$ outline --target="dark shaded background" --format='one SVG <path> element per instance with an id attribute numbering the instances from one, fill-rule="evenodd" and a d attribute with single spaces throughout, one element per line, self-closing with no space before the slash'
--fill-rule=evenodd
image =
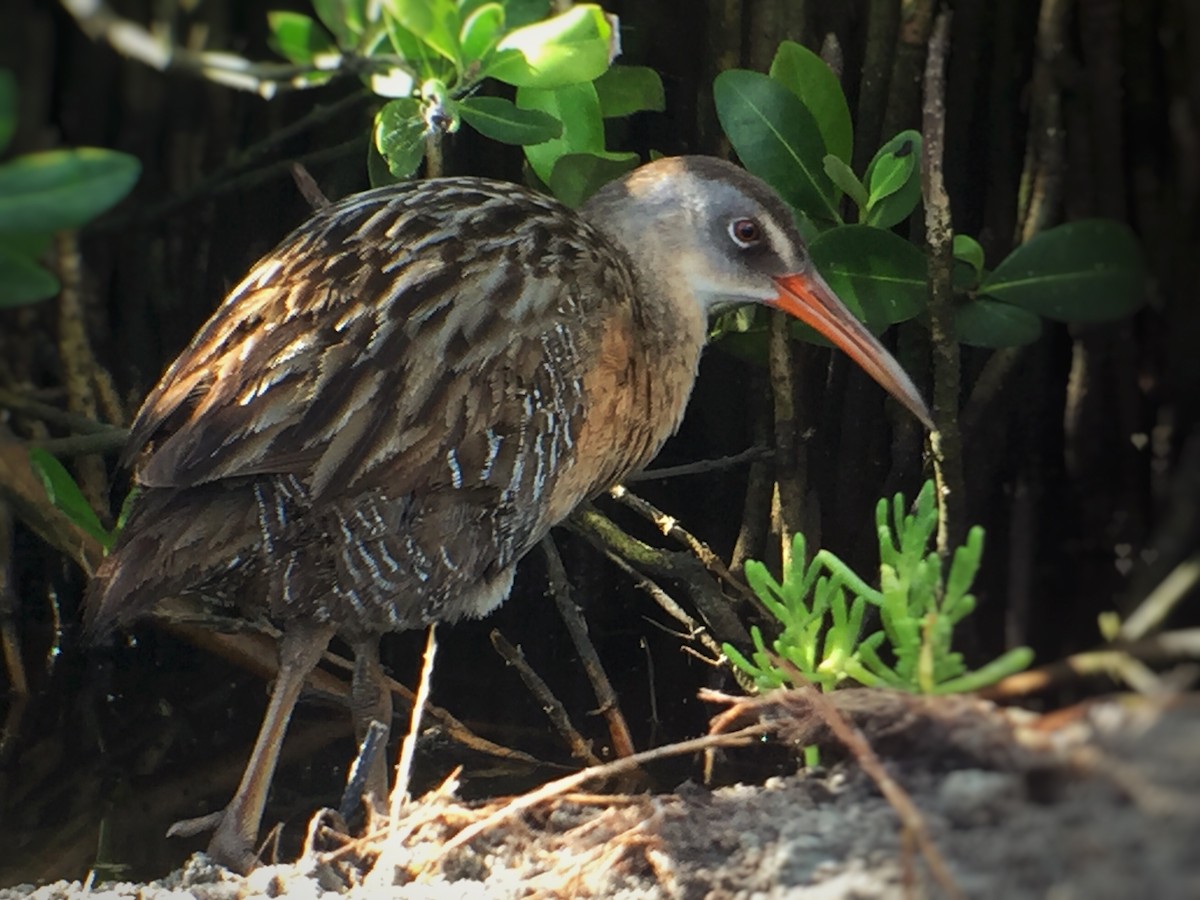
<path id="1" fill-rule="evenodd" d="M 988 527 L 988 546 L 978 588 L 981 610 L 965 646 L 978 663 L 1017 643 L 1030 643 L 1044 662 L 1098 642 L 1097 614 L 1129 610 L 1200 543 L 1200 307 L 1196 295 L 1200 265 L 1200 8 L 1187 0 L 1077 0 L 1067 6 L 1065 40 L 1042 57 L 1047 81 L 1034 83 L 1038 16 L 1061 2 L 958 0 L 948 75 L 947 177 L 956 229 L 979 236 L 993 262 L 1013 246 L 1021 176 L 1042 90 L 1061 96 L 1066 138 L 1056 221 L 1103 214 L 1130 223 L 1142 238 L 1152 271 L 1145 310 L 1125 323 L 1085 328 L 1052 327 L 1040 342 L 1017 355 L 965 436 L 969 518 Z M 270 100 L 146 68 L 88 40 L 62 10 L 47 0 L 9 0 L 0 18 L 0 63 L 17 72 L 22 109 L 14 153 L 74 144 L 112 147 L 138 156 L 145 171 L 131 199 L 82 234 L 89 333 L 130 409 L 248 266 L 307 215 L 287 166 L 301 160 L 331 198 L 366 187 L 366 137 L 373 108 L 349 83 Z M 266 699 L 261 681 L 147 626 L 116 648 L 82 648 L 76 623 L 84 576 L 17 522 L 1 552 L 10 564 L 14 618 L 31 679 L 32 702 L 0 744 L 0 882 L 83 874 L 97 854 L 129 862 L 140 875 L 165 871 L 197 846 L 159 838 L 172 820 L 220 807 L 234 786 Z M 895 11 L 924 4 L 857 0 L 672 0 L 614 3 L 605 6 L 621 14 L 626 61 L 656 67 L 667 85 L 667 112 L 614 125 L 609 145 L 646 152 L 724 152 L 708 93 L 713 75 L 731 65 L 765 69 L 780 39 L 791 37 L 817 49 L 828 32 L 839 39 L 851 109 L 857 109 L 867 28 L 904 26 Z M 497 627 L 524 651 L 600 749 L 607 739 L 588 685 L 546 595 L 543 562 L 533 553 L 507 606 L 487 621 L 445 629 L 434 700 L 494 739 L 564 764 L 570 760 L 519 681 L 490 648 L 487 633 Z M 872 511 L 876 497 L 901 488 L 913 494 L 922 479 L 917 445 L 893 442 L 880 391 L 826 350 L 802 351 L 809 509 L 822 543 L 868 572 L 873 558 Z M 593 549 L 563 535 L 567 568 L 640 747 L 698 733 L 709 712 L 693 698 L 699 685 L 727 683 L 724 675 L 686 655 L 661 614 Z M 717 349 L 707 355 L 689 416 L 659 466 L 734 453 L 762 440 L 771 399 L 765 373 Z M 335 801 L 351 749 L 343 713 L 315 703 L 300 708 L 292 763 L 278 785 L 268 820 L 287 819 L 291 840 L 313 807 Z M 640 484 L 637 489 L 727 556 L 738 532 L 749 472 L 738 471 Z M 53 391 L 63 384 L 54 302 L 0 314 L 0 387 Z M 288 3 L 204 2 L 175 22 L 181 39 L 205 29 L 207 45 L 265 60 L 265 12 Z M 521 179 L 521 154 L 461 134 L 448 147 L 447 170 Z M 456 748 L 431 737 L 421 758 L 420 783 L 437 782 L 461 756 Z M 919 95 L 897 82 L 883 134 L 917 125 Z M 386 657 L 397 679 L 412 683 L 420 637 L 391 638 Z M 492 772 L 477 761 L 467 776 L 467 792 L 506 789 L 530 773 Z M 975 391 L 992 352 L 964 352 L 965 392 Z M 120 1 L 119 13 L 146 24 L 164 5 Z M 338 111 L 280 141 L 282 130 L 311 114 L 316 104 Z M 619 520 L 650 542 L 662 543 L 649 528 L 614 511 Z M 899 352 L 921 352 L 920 334 L 910 325 Z M 674 769 L 659 773 L 665 787 L 690 773 Z"/>

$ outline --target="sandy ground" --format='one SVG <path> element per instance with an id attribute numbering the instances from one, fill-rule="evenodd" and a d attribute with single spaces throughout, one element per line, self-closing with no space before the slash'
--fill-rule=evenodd
<path id="1" fill-rule="evenodd" d="M 875 784 L 852 759 L 821 769 L 713 791 L 690 783 L 667 795 L 571 795 L 540 804 L 489 829 L 464 846 L 443 853 L 446 840 L 485 812 L 439 798 L 412 812 L 401 835 L 329 862 L 263 867 L 244 879 L 212 865 L 200 854 L 159 883 L 95 885 L 89 896 L 107 898 L 371 897 L 428 898 L 593 897 L 632 898 L 887 898 L 948 896 Z M 970 699 L 919 701 L 891 698 L 845 709 L 917 806 L 960 894 L 971 898 L 1151 898 L 1200 898 L 1200 697 L 1183 697 L 1165 704 L 1123 699 L 1098 701 L 1069 715 L 1014 724 L 1014 718 Z M 0 889 L 0 899 L 78 897 L 85 892 L 79 882 Z M 821 724 L 785 721 L 771 741 L 798 744 L 824 737 Z M 776 709 L 765 716 L 781 721 L 787 714 Z M 754 747 L 726 752 L 753 755 Z"/>

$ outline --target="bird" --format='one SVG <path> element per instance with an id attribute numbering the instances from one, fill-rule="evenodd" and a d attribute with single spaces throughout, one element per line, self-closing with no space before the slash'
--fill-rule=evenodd
<path id="1" fill-rule="evenodd" d="M 352 693 L 359 723 L 391 720 L 390 695 L 379 686 L 378 638 L 385 633 L 484 616 L 507 599 L 519 560 L 574 509 L 648 463 L 682 422 L 713 313 L 748 302 L 783 311 L 818 329 L 929 428 L 929 409 L 903 368 L 845 306 L 816 271 L 789 207 L 768 184 L 730 162 L 702 155 L 659 158 L 606 185 L 576 210 L 525 186 L 474 177 L 443 177 L 374 188 L 322 207 L 249 270 L 161 377 L 139 409 L 121 463 L 131 468 L 136 494 L 114 548 L 98 567 L 84 600 L 85 631 L 95 639 L 132 624 L 165 597 L 188 594 L 269 620 L 280 627 L 279 670 L 254 748 L 232 801 L 201 824 L 215 826 L 208 853 L 231 869 L 248 872 L 281 742 L 303 684 L 336 634 L 356 653 Z"/>

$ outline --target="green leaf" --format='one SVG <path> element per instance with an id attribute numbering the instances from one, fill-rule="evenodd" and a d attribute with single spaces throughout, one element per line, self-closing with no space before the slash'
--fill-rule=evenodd
<path id="1" fill-rule="evenodd" d="M 824 157 L 823 164 L 824 170 L 835 186 L 849 196 L 859 209 L 861 216 L 867 205 L 868 197 L 866 190 L 853 171 L 842 159 L 832 154 L 828 154 Z"/>
<path id="2" fill-rule="evenodd" d="M 550 0 L 503 0 L 508 27 L 515 29 L 544 19 L 550 15 L 551 7 Z"/>
<path id="3" fill-rule="evenodd" d="M 16 80 L 12 72 L 6 69 L 0 69 L 0 153 L 7 148 L 16 129 L 18 118 L 18 98 Z"/>
<path id="4" fill-rule="evenodd" d="M 713 95 L 720 123 L 745 167 L 775 188 L 787 202 L 815 219 L 841 223 L 834 201 L 835 188 L 824 170 L 825 147 L 812 115 L 795 94 L 779 83 L 760 73 L 734 69 L 722 73 L 714 80 Z"/>
<path id="5" fill-rule="evenodd" d="M 1041 232 L 1002 261 L 983 281 L 979 289 L 981 293 L 1056 321 L 1075 322 L 1095 322 L 1110 321 L 1131 314 L 1141 306 L 1145 298 L 1146 263 L 1137 239 L 1127 226 L 1113 221 L 1094 219 L 1076 221 Z"/>
<path id="6" fill-rule="evenodd" d="M 404 26 L 396 16 L 384 10 L 384 21 L 389 43 L 396 54 L 409 63 L 420 65 L 429 59 L 432 51 L 416 34 Z M 427 67 L 420 70 L 427 78 L 431 73 Z"/>
<path id="7" fill-rule="evenodd" d="M 269 30 L 268 43 L 275 52 L 294 63 L 301 65 L 311 64 L 316 55 L 338 54 L 338 48 L 332 36 L 313 18 L 299 13 L 284 11 L 272 11 L 267 13 Z"/>
<path id="8" fill-rule="evenodd" d="M 890 228 L 908 218 L 921 201 L 920 162 L 922 139 L 918 132 L 910 130 L 902 132 L 881 147 L 868 167 L 864 180 L 868 188 L 869 200 L 865 223 L 880 228 Z"/>
<path id="9" fill-rule="evenodd" d="M 912 319 L 925 308 L 928 293 L 926 261 L 919 249 L 891 232 L 863 225 L 846 225 L 825 231 L 809 246 L 813 263 L 837 295 L 854 311 L 860 310 L 871 330 L 880 332 L 892 324 Z"/>
<path id="10" fill-rule="evenodd" d="M 80 148 L 48 151 L 18 157 L 0 166 L 0 231 L 54 231 L 80 227 L 121 200 L 135 184 L 140 172 L 140 162 L 130 155 L 100 148 Z"/>
<path id="11" fill-rule="evenodd" d="M 400 25 L 417 37 L 428 47 L 461 69 L 462 59 L 459 37 L 462 24 L 459 19 L 459 12 L 454 0 L 385 0 L 385 7 Z"/>
<path id="12" fill-rule="evenodd" d="M 845 163 L 850 163 L 853 147 L 853 130 L 850 111 L 843 91 L 836 75 L 820 57 L 802 45 L 792 41 L 782 41 L 769 70 L 770 77 L 782 84 L 794 93 L 811 113 L 821 134 L 827 152 Z"/>
<path id="13" fill-rule="evenodd" d="M 336 39 L 338 46 L 345 48 L 354 48 L 367 25 L 366 8 L 369 0 L 312 0 L 313 9 L 320 21 Z"/>
<path id="14" fill-rule="evenodd" d="M 663 111 L 665 107 L 665 95 L 661 79 L 656 71 L 648 67 L 630 66 L 612 66 L 594 81 L 601 105 L 601 113 L 604 118 L 617 118 L 644 111 Z"/>
<path id="15" fill-rule="evenodd" d="M 476 7 L 464 20 L 460 34 L 460 45 L 463 58 L 466 63 L 482 60 L 493 49 L 504 30 L 505 20 L 504 8 L 498 2 L 489 2 Z"/>
<path id="16" fill-rule="evenodd" d="M 502 143 L 524 145 L 541 143 L 562 136 L 563 124 L 552 115 L 538 110 L 517 108 L 510 100 L 497 97 L 475 96 L 462 101 L 459 106 L 462 117 L 469 125 L 486 137 Z"/>
<path id="17" fill-rule="evenodd" d="M 374 128 L 374 144 L 387 164 L 389 172 L 397 178 L 408 178 L 416 172 L 424 155 L 426 126 L 420 111 L 420 102 L 414 98 L 400 98 L 388 102 L 376 113 Z"/>
<path id="18" fill-rule="evenodd" d="M 595 4 L 578 4 L 566 12 L 541 22 L 510 31 L 497 45 L 498 54 L 485 70 L 486 75 L 519 87 L 553 88 L 595 80 L 608 68 L 614 27 L 602 9 Z"/>
<path id="19" fill-rule="evenodd" d="M 60 286 L 55 276 L 40 266 L 34 258 L 6 241 L 0 241 L 0 308 L 14 307 L 44 300 L 54 296 L 59 292 Z"/>
<path id="20" fill-rule="evenodd" d="M 1042 334 L 1042 319 L 1037 314 L 1011 304 L 981 297 L 977 297 L 958 305 L 955 310 L 955 325 L 956 337 L 959 342 L 972 346 L 992 348 L 1023 346 L 1036 341 Z"/>
<path id="21" fill-rule="evenodd" d="M 578 207 L 603 185 L 637 167 L 641 160 L 636 153 L 572 153 L 561 156 L 555 163 L 548 184 L 555 197 L 572 208 Z"/>
<path id="22" fill-rule="evenodd" d="M 95 512 L 84 497 L 78 485 L 58 459 L 39 447 L 29 451 L 30 465 L 40 479 L 51 502 L 69 518 L 72 523 L 99 541 L 107 549 L 111 548 L 113 537 L 101 523 Z"/>
<path id="23" fill-rule="evenodd" d="M 588 82 L 551 89 L 519 87 L 516 97 L 516 105 L 521 109 L 541 111 L 559 120 L 563 124 L 561 137 L 538 144 L 526 146 L 525 153 L 532 169 L 544 183 L 549 184 L 555 164 L 560 157 L 573 153 L 604 154 L 604 130 L 598 97 L 594 85 Z"/>
<path id="24" fill-rule="evenodd" d="M 954 234 L 953 239 L 953 257 L 971 266 L 978 275 L 982 275 L 985 262 L 984 250 L 977 240 L 967 234 Z"/>

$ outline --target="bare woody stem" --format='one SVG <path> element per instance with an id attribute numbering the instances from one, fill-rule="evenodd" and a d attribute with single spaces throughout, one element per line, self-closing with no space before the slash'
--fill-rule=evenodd
<path id="1" fill-rule="evenodd" d="M 955 336 L 952 279 L 953 255 L 953 233 L 948 196 L 944 182 L 943 163 L 945 132 L 945 65 L 950 33 L 950 12 L 942 11 L 936 18 L 929 46 L 924 83 L 922 175 L 930 291 L 930 326 L 934 372 L 933 415 L 937 428 L 931 437 L 938 491 L 939 523 L 937 542 L 939 554 L 945 559 L 960 541 L 963 531 L 964 482 L 961 433 L 958 418 L 961 373 L 959 347 Z"/>

